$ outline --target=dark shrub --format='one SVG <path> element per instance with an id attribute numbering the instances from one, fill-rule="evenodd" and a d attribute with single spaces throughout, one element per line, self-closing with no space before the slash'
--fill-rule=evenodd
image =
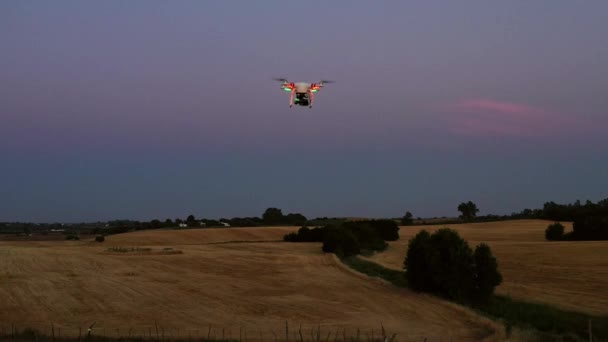
<path id="1" fill-rule="evenodd" d="M 323 242 L 323 240 L 327 227 L 319 228 L 315 228 L 311 229 L 305 226 L 299 229 L 297 233 L 290 233 L 284 236 L 283 240 L 289 242 Z"/>
<path id="2" fill-rule="evenodd" d="M 608 216 L 590 216 L 588 217 L 581 218 L 574 220 L 573 225 L 573 231 L 572 238 L 576 240 L 608 240 Z"/>
<path id="3" fill-rule="evenodd" d="M 557 223 L 550 224 L 545 231 L 545 238 L 550 241 L 561 240 L 563 239 L 564 231 L 564 227 L 561 223 L 555 222 Z"/>
<path id="4" fill-rule="evenodd" d="M 474 254 L 476 275 L 475 280 L 475 287 L 476 299 L 483 302 L 487 301 L 493 293 L 495 287 L 499 285 L 502 281 L 502 276 L 498 271 L 498 267 L 496 259 L 492 254 L 489 246 L 485 244 L 481 244 L 476 247 Z"/>
<path id="5" fill-rule="evenodd" d="M 99 235 L 95 237 L 95 241 L 98 242 L 103 242 L 105 241 L 105 237 L 103 235 Z"/>
<path id="6" fill-rule="evenodd" d="M 325 236 L 322 248 L 323 251 L 327 253 L 333 253 L 337 254 L 341 256 L 348 256 L 355 255 L 360 253 L 360 247 L 358 242 L 354 234 L 350 231 L 346 229 L 340 228 L 329 228 Z"/>
<path id="7" fill-rule="evenodd" d="M 342 225 L 342 229 L 345 229 L 351 232 L 355 237 L 358 242 L 360 249 L 365 250 L 384 250 L 387 246 L 386 242 L 383 240 L 378 229 L 372 226 L 369 221 L 361 221 L 359 222 L 347 222 Z"/>
<path id="8" fill-rule="evenodd" d="M 380 235 L 381 238 L 385 241 L 395 241 L 399 239 L 399 228 L 396 222 L 392 220 L 372 220 L 367 222 L 375 229 L 376 229 Z"/>
<path id="9" fill-rule="evenodd" d="M 426 230 L 422 230 L 411 239 L 408 244 L 408 249 L 406 259 L 404 263 L 404 267 L 406 271 L 407 280 L 410 288 L 416 291 L 422 291 L 428 289 L 430 289 L 433 282 L 431 272 L 429 272 L 429 267 L 432 262 L 430 253 L 431 249 L 430 244 L 430 235 Z"/>
<path id="10" fill-rule="evenodd" d="M 488 245 L 479 245 L 474 254 L 466 241 L 460 237 L 456 231 L 448 228 L 441 228 L 431 235 L 423 230 L 410 240 L 406 259 L 404 263 L 408 284 L 413 290 L 431 292 L 450 299 L 467 302 L 476 301 L 482 301 L 489 298 L 493 292 L 495 286 L 501 282 L 502 278 L 498 272 L 496 259 L 492 255 Z"/>
<path id="11" fill-rule="evenodd" d="M 79 240 L 79 236 L 74 234 L 70 234 L 66 236 L 66 240 Z"/>
<path id="12" fill-rule="evenodd" d="M 293 232 L 292 233 L 286 234 L 283 239 L 284 241 L 289 242 L 299 242 L 298 235 L 297 233 Z"/>
<path id="13" fill-rule="evenodd" d="M 332 252 L 346 256 L 360 253 L 361 250 L 371 251 L 384 250 L 388 245 L 382 237 L 393 239 L 398 238 L 398 226 L 394 221 L 388 220 L 375 220 L 371 221 L 357 221 L 343 222 L 332 225 L 328 225 L 324 227 L 311 229 L 305 226 L 300 228 L 297 233 L 291 233 L 284 236 L 283 240 L 289 242 L 323 242 L 323 251 L 328 252 Z"/>

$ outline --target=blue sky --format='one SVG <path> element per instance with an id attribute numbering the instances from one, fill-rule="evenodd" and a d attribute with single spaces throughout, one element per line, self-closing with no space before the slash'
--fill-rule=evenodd
<path id="1" fill-rule="evenodd" d="M 401 1 L 263 2 L 237 1 L 106 1 L 92 4 L 76 1 L 3 1 L 0 5 L 0 201 L 0 220 L 45 221 L 88 221 L 124 218 L 143 219 L 184 217 L 189 214 L 210 218 L 259 215 L 270 206 L 314 216 L 401 216 L 407 209 L 417 216 L 454 216 L 459 202 L 473 200 L 484 213 L 509 213 L 551 201 L 597 200 L 608 197 L 608 110 L 607 2 L 535 1 L 486 2 Z M 317 94 L 315 108 L 288 108 L 288 97 L 271 78 L 286 77 L 295 81 L 336 80 Z"/>

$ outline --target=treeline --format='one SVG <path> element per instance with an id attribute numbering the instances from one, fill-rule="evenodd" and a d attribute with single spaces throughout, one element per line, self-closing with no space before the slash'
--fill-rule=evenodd
<path id="1" fill-rule="evenodd" d="M 477 216 L 478 210 L 474 202 L 469 201 L 461 204 L 456 208 L 462 213 L 458 218 L 437 218 L 423 219 L 419 217 L 414 220 L 411 213 L 407 211 L 406 215 L 399 219 L 402 225 L 410 225 L 414 224 L 423 225 L 455 224 L 465 222 L 486 222 L 521 219 L 542 219 L 546 220 L 578 222 L 582 230 L 587 230 L 586 225 L 595 224 L 601 220 L 597 218 L 608 217 L 608 197 L 595 203 L 589 200 L 582 204 L 580 200 L 570 204 L 559 204 L 552 201 L 544 203 L 543 207 L 539 209 L 532 209 L 526 208 L 519 212 L 515 212 L 509 215 L 497 215 L 491 214 Z M 583 233 L 578 236 L 585 236 L 589 234 Z"/>
<path id="2" fill-rule="evenodd" d="M 542 212 L 543 218 L 544 218 L 556 221 L 572 221 L 572 222 L 592 217 L 608 217 L 608 198 L 594 203 L 588 200 L 583 204 L 578 200 L 571 204 L 558 204 L 554 202 L 549 202 L 545 203 Z"/>
<path id="3" fill-rule="evenodd" d="M 557 222 L 549 225 L 545 231 L 545 238 L 550 241 L 583 241 L 608 240 L 608 216 L 592 216 L 576 219 L 573 223 L 573 229 L 571 232 L 565 233 L 565 228 L 562 224 Z"/>
<path id="4" fill-rule="evenodd" d="M 396 222 L 392 220 L 364 220 L 360 221 L 351 221 L 328 225 L 311 229 L 305 226 L 299 229 L 297 233 L 291 233 L 284 236 L 284 241 L 291 242 L 323 242 L 322 250 L 327 253 L 334 253 L 340 256 L 350 256 L 359 254 L 365 251 L 376 251 L 385 249 L 387 245 L 386 241 L 396 241 L 399 237 L 399 228 Z"/>
<path id="5" fill-rule="evenodd" d="M 6 234 L 27 235 L 35 233 L 42 234 L 46 234 L 50 232 L 55 232 L 67 234 L 79 232 L 84 233 L 89 233 L 98 228 L 103 227 L 107 224 L 102 222 L 86 223 L 72 223 L 68 224 L 56 223 L 37 223 L 15 222 L 0 222 L 0 234 Z"/>
<path id="6" fill-rule="evenodd" d="M 566 233 L 564 231 L 564 226 L 557 222 L 548 226 L 545 232 L 545 239 L 555 241 L 572 241 L 595 240 L 608 240 L 608 198 L 595 203 L 588 201 L 583 205 L 579 200 L 572 204 L 558 204 L 554 202 L 549 202 L 544 205 L 543 212 L 546 218 L 557 221 L 573 221 L 573 231 Z"/>

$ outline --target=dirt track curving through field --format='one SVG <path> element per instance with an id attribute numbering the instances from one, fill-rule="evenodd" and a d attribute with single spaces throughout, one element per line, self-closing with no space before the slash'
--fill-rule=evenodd
<path id="1" fill-rule="evenodd" d="M 456 230 L 467 240 L 472 248 L 483 242 L 488 244 L 497 258 L 504 281 L 497 289 L 498 294 L 510 295 L 514 298 L 546 303 L 567 309 L 601 315 L 608 315 L 608 249 L 608 241 L 562 242 L 550 242 L 545 240 L 544 231 L 552 221 L 536 220 L 517 220 L 511 221 L 468 224 L 451 224 L 447 226 Z M 433 231 L 445 226 L 406 226 L 400 228 L 400 240 L 390 243 L 388 249 L 368 259 L 394 269 L 401 269 L 407 252 L 408 241 L 422 229 Z M 564 223 L 568 232 L 571 228 L 571 223 Z"/>
<path id="2" fill-rule="evenodd" d="M 363 337 L 374 328 L 376 336 L 382 323 L 389 332 L 399 333 L 400 341 L 430 337 L 452 337 L 456 340 L 498 339 L 500 327 L 464 308 L 426 295 L 420 295 L 353 272 L 344 268 L 332 255 L 321 253 L 319 244 L 301 244 L 273 242 L 295 228 L 243 228 L 172 231 L 147 231 L 111 236 L 104 243 L 84 242 L 0 242 L 0 325 L 32 326 L 47 331 L 52 323 L 65 334 L 78 334 L 77 327 L 96 321 L 96 333 L 109 335 L 156 334 L 156 325 L 168 336 L 207 335 L 209 325 L 217 338 L 223 333 L 238 337 L 240 328 L 251 339 L 260 340 L 260 331 L 265 340 L 274 340 L 273 332 L 284 337 L 285 321 L 289 321 L 291 340 L 302 323 L 305 336 L 310 336 L 310 327 L 321 326 L 323 336 L 339 327 L 345 327 L 349 335 L 359 328 Z M 184 252 L 176 255 L 114 255 L 105 253 L 105 248 L 114 246 L 146 246 L 154 249 L 171 248 Z"/>

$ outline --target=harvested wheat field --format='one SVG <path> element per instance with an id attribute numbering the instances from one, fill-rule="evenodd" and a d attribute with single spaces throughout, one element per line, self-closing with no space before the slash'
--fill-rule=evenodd
<path id="1" fill-rule="evenodd" d="M 491 248 L 498 261 L 499 269 L 503 276 L 503 282 L 497 289 L 497 293 L 507 295 L 520 299 L 551 304 L 566 309 L 595 314 L 608 315 L 608 248 L 608 241 L 570 242 L 550 242 L 545 240 L 544 231 L 552 221 L 536 220 L 515 220 L 513 221 L 446 225 L 456 230 L 467 240 L 472 248 L 482 242 L 487 243 Z M 400 228 L 400 240 L 391 243 L 388 249 L 369 258 L 371 260 L 394 269 L 401 269 L 405 258 L 409 239 L 422 229 L 433 231 L 445 226 L 406 226 Z M 564 223 L 567 231 L 571 230 L 571 223 Z"/>
<path id="2" fill-rule="evenodd" d="M 348 335 L 355 335 L 358 327 L 363 337 L 373 332 L 378 336 L 381 323 L 391 333 L 397 333 L 401 341 L 452 337 L 456 340 L 498 340 L 503 335 L 502 327 L 464 308 L 430 296 L 417 294 L 362 275 L 345 268 L 333 255 L 321 253 L 320 244 L 272 242 L 242 242 L 249 241 L 279 240 L 285 233 L 298 228 L 276 228 L 208 229 L 176 231 L 148 231 L 109 236 L 104 243 L 87 242 L 0 242 L 0 325 L 28 326 L 49 332 L 51 323 L 63 334 L 78 334 L 78 326 L 86 327 L 93 321 L 97 322 L 93 332 L 109 335 L 156 335 L 156 321 L 161 335 L 185 337 L 189 335 L 239 337 L 241 329 L 249 340 L 260 340 L 260 331 L 264 340 L 274 340 L 273 331 L 281 338 L 285 333 L 285 322 L 289 321 L 291 341 L 302 323 L 304 338 L 310 337 L 310 328 L 320 326 L 324 340 L 328 331 L 346 327 Z M 182 254 L 158 254 L 169 248 Z"/>

